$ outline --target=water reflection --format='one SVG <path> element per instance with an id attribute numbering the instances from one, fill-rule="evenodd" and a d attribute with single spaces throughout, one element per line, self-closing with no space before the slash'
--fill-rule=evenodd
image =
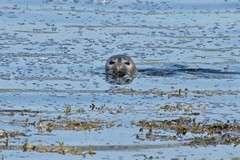
<path id="1" fill-rule="evenodd" d="M 176 68 L 176 64 L 175 66 L 172 66 L 172 68 L 154 68 L 140 69 L 138 70 L 141 74 L 149 76 L 171 76 L 176 75 L 180 73 L 182 73 L 186 76 L 187 76 L 186 74 L 194 75 L 199 77 L 212 78 L 217 78 L 215 79 L 223 78 L 221 79 L 228 78 L 232 78 L 240 75 L 240 72 L 236 70 L 222 70 L 218 69 L 202 68 L 187 68 L 187 66 L 182 66 L 178 68 Z"/>
<path id="2" fill-rule="evenodd" d="M 134 80 L 135 76 L 131 77 L 133 76 L 126 75 L 122 77 L 118 76 L 115 76 L 111 74 L 106 74 L 106 82 L 111 84 L 124 85 L 129 84 Z"/>

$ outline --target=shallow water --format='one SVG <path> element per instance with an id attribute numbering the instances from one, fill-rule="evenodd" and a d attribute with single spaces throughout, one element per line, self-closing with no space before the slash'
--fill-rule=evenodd
<path id="1" fill-rule="evenodd" d="M 183 159 L 232 159 L 240 157 L 238 141 L 240 129 L 228 130 L 222 129 L 221 133 L 196 133 L 189 131 L 185 134 L 179 134 L 180 130 L 167 125 L 163 128 L 141 126 L 141 120 L 157 124 L 165 121 L 174 122 L 182 118 L 190 119 L 207 126 L 220 122 L 235 126 L 239 126 L 240 70 L 240 18 L 240 1 L 209 1 L 193 2 L 188 0 L 164 2 L 152 1 L 138 1 L 88 0 L 83 1 L 73 0 L 54 0 L 32 1 L 2 0 L 0 8 L 0 114 L 0 154 L 2 159 L 74 159 L 78 158 L 91 159 Z M 134 60 L 139 70 L 138 76 L 129 85 L 115 85 L 105 82 L 104 66 L 107 59 L 114 54 L 126 54 Z M 61 142 L 70 149 L 82 150 L 87 153 L 92 148 L 97 154 L 78 155 L 69 153 L 64 154 L 30 149 L 23 153 L 23 144 L 34 146 L 59 147 Z M 80 128 L 78 123 L 71 129 L 70 122 L 87 122 L 87 128 Z M 213 137 L 217 140 L 195 142 L 193 138 L 204 137 L 209 138 Z M 232 142 L 228 143 L 224 135 L 232 137 Z M 49 123 L 57 126 L 48 128 Z M 72 108 L 68 113 L 67 107 Z"/>

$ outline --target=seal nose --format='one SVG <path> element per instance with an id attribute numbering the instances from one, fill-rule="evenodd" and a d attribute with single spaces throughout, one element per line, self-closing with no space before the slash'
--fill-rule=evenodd
<path id="1" fill-rule="evenodd" d="M 121 71 L 122 65 L 122 58 L 120 56 L 117 60 L 117 71 Z"/>
<path id="2" fill-rule="evenodd" d="M 122 58 L 120 56 L 117 60 L 117 64 L 120 65 L 121 65 L 122 61 Z"/>
<path id="3" fill-rule="evenodd" d="M 119 71 L 117 72 L 121 71 L 121 67 L 122 69 L 121 65 L 119 65 L 116 67 L 116 71 Z"/>

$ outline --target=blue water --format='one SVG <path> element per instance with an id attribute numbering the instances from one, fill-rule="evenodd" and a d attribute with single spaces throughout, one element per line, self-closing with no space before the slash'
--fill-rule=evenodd
<path id="1" fill-rule="evenodd" d="M 131 121 L 149 120 L 171 120 L 181 117 L 187 117 L 184 111 L 164 111 L 160 106 L 169 105 L 193 106 L 192 111 L 186 113 L 198 112 L 200 115 L 188 115 L 200 121 L 212 123 L 219 121 L 239 121 L 240 75 L 240 45 L 240 5 L 240 1 L 209 1 L 193 2 L 188 0 L 178 1 L 151 1 L 139 0 L 135 1 L 93 0 L 80 1 L 76 0 L 44 0 L 40 1 L 24 0 L 2 0 L 0 7 L 0 111 L 0 134 L 16 130 L 28 134 L 17 138 L 9 137 L 9 145 L 21 146 L 26 142 L 36 145 L 57 146 L 59 142 L 64 142 L 65 146 L 95 146 L 124 145 L 128 146 L 139 145 L 138 149 L 108 150 L 103 147 L 97 150 L 95 155 L 87 155 L 84 159 L 145 159 L 151 157 L 157 159 L 185 158 L 190 159 L 231 159 L 240 157 L 238 146 L 227 145 L 184 147 L 180 143 L 188 142 L 187 138 L 201 135 L 188 134 L 175 140 L 157 140 L 153 141 L 146 139 L 142 141 L 136 139 L 140 127 L 131 125 Z M 146 72 L 140 72 L 133 82 L 127 85 L 115 85 L 105 82 L 104 66 L 107 59 L 114 54 L 126 54 L 134 60 L 138 69 Z M 40 118 L 50 122 L 60 115 L 67 120 L 92 121 L 113 121 L 116 125 L 111 128 L 105 126 L 99 130 L 84 131 L 62 130 L 54 130 L 50 133 L 46 132 L 40 133 L 36 126 L 24 126 L 22 122 L 28 118 L 29 122 L 38 122 Z M 33 151 L 24 152 L 20 149 L 16 150 L 6 149 L 0 151 L 0 155 L 5 159 L 57 159 L 75 159 L 79 156 L 69 154 L 63 155 L 55 153 L 40 153 Z M 168 96 L 188 87 L 189 92 L 187 97 Z M 155 130 L 160 136 L 174 136 L 177 132 L 166 130 Z M 180 65 L 192 69 L 204 69 L 200 72 L 178 71 Z M 106 105 L 105 110 L 93 111 L 88 107 L 93 103 L 97 106 Z M 36 114 L 27 112 L 23 115 L 18 111 L 12 116 L 8 115 L 9 110 L 30 111 L 40 111 Z M 71 106 L 72 114 L 66 116 L 65 111 L 66 106 Z M 111 115 L 110 110 L 115 112 L 122 105 L 123 112 Z M 154 90 L 162 90 L 164 95 L 152 94 Z M 161 72 L 177 71 L 170 74 L 162 75 Z M 78 113 L 77 109 L 85 109 L 86 113 Z M 0 146 L 4 146 L 4 138 L 0 138 Z M 157 71 L 154 75 L 152 71 Z M 10 123 L 15 119 L 15 123 Z M 121 124 L 121 128 L 116 126 Z"/>

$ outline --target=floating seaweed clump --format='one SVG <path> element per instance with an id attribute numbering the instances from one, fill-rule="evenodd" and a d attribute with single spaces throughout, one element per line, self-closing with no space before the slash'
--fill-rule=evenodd
<path id="1" fill-rule="evenodd" d="M 207 106 L 200 107 L 188 105 L 183 106 L 179 105 L 173 106 L 169 105 L 165 105 L 163 106 L 162 106 L 159 108 L 165 110 L 163 111 L 168 111 L 172 112 L 177 111 L 192 112 L 193 109 L 200 109 L 207 108 Z M 199 113 L 193 113 L 196 114 L 201 114 Z"/>
<path id="2" fill-rule="evenodd" d="M 72 121 L 68 121 L 67 123 L 66 121 L 65 129 L 80 130 L 87 130 L 96 129 L 100 129 L 102 125 L 102 122 L 92 122 L 90 121 L 86 122 Z"/>
<path id="3" fill-rule="evenodd" d="M 64 147 L 64 143 L 63 142 L 59 143 L 59 147 L 50 146 L 52 147 L 47 146 L 39 145 L 40 146 L 30 145 L 26 143 L 22 146 L 23 151 L 34 150 L 32 151 L 45 152 L 57 153 L 64 154 L 69 153 L 71 154 L 78 155 L 95 154 L 95 151 L 91 149 L 88 150 L 90 151 L 83 151 L 79 149 L 77 149 L 70 147 Z"/>
<path id="4" fill-rule="evenodd" d="M 9 144 L 9 140 L 12 138 L 19 136 L 27 136 L 27 135 L 21 132 L 17 131 L 10 131 L 12 132 L 0 130 L 0 145 L 2 143 L 6 144 L 2 147 L 7 148 L 8 148 Z M 6 139 L 4 140 L 1 139 Z"/>
<path id="5" fill-rule="evenodd" d="M 178 134 L 185 134 L 186 132 L 197 133 L 207 133 L 211 134 L 216 133 L 220 133 L 231 132 L 240 133 L 240 124 L 236 123 L 237 122 L 232 123 L 228 122 L 227 123 L 221 122 L 217 122 L 212 124 L 208 124 L 201 122 L 197 123 L 195 118 L 185 117 L 180 117 L 180 118 L 172 120 L 156 121 L 145 121 L 147 120 L 140 121 L 137 123 L 134 124 L 143 128 L 150 129 L 156 129 L 173 130 L 177 131 Z"/>
<path id="6" fill-rule="evenodd" d="M 192 139 L 189 140 L 191 141 L 182 145 L 191 146 L 202 146 L 215 145 L 213 146 L 220 145 L 229 145 L 234 144 L 234 148 L 235 147 L 240 144 L 240 137 L 232 136 L 231 134 L 227 133 L 224 134 L 220 136 L 208 136 L 196 137 Z"/>
<path id="7" fill-rule="evenodd" d="M 90 107 L 91 111 L 95 111 L 93 110 L 100 111 L 107 111 L 111 114 L 115 114 L 122 113 L 123 109 L 123 107 L 121 106 L 116 107 L 118 108 L 110 108 L 108 107 L 104 104 L 100 106 L 96 106 L 96 105 L 92 103 L 89 107 Z"/>
<path id="8" fill-rule="evenodd" d="M 42 132 L 42 128 L 46 128 L 46 131 L 51 132 L 55 129 L 56 130 L 85 130 L 97 129 L 101 129 L 101 123 L 99 122 L 84 122 L 76 121 L 72 121 L 68 120 L 70 121 L 63 121 L 57 124 L 49 123 L 48 123 L 45 125 L 41 126 L 41 130 Z"/>
<path id="9" fill-rule="evenodd" d="M 143 138 L 143 137 L 142 133 L 137 135 L 137 139 L 142 140 L 148 139 L 149 140 L 163 139 L 163 138 L 167 136 L 163 136 L 158 134 L 153 134 L 153 130 L 172 130 L 176 131 L 176 135 L 172 137 L 168 136 L 167 140 L 172 140 L 176 139 L 176 136 L 180 136 L 184 136 L 188 133 L 194 134 L 192 135 L 199 134 L 204 135 L 204 136 L 187 139 L 185 140 L 189 141 L 189 143 L 185 143 L 185 145 L 203 145 L 230 144 L 234 144 L 235 146 L 239 144 L 240 142 L 240 124 L 236 123 L 236 121 L 232 122 L 231 124 L 228 120 L 226 123 L 222 122 L 218 122 L 211 124 L 209 124 L 201 122 L 197 123 L 195 118 L 184 117 L 180 117 L 180 118 L 172 120 L 158 121 L 145 121 L 147 120 L 140 121 L 136 123 L 132 121 L 132 125 L 140 126 L 141 127 L 139 131 L 141 132 L 145 129 L 149 130 L 148 131 L 145 136 L 147 138 Z M 235 135 L 231 135 L 231 134 L 235 133 Z"/>
<path id="10" fill-rule="evenodd" d="M 177 90 L 177 94 L 176 91 L 167 91 L 165 92 L 160 89 L 149 90 L 145 91 L 137 90 L 129 89 L 111 90 L 111 93 L 115 94 L 119 94 L 119 93 L 123 94 L 127 94 L 142 95 L 148 95 L 150 94 L 162 96 L 164 95 L 168 95 L 168 98 L 173 97 L 187 97 L 188 95 L 188 90 L 186 87 L 183 91 L 182 89 Z"/>
<path id="11" fill-rule="evenodd" d="M 159 96 L 162 96 L 167 95 L 168 98 L 175 97 L 183 98 L 188 97 L 189 93 L 190 93 L 195 97 L 201 97 L 206 96 L 210 97 L 213 96 L 230 95 L 239 95 L 240 93 L 240 91 L 238 90 L 229 90 L 225 91 L 219 90 L 189 90 L 188 88 L 182 89 L 181 88 L 177 90 L 162 91 L 161 89 L 147 90 L 146 91 L 129 89 L 118 89 L 110 90 L 107 92 L 114 94 L 118 94 L 135 95 L 147 95 L 151 94 Z"/>
<path id="12" fill-rule="evenodd" d="M 20 136 L 25 136 L 27 135 L 23 133 L 18 131 L 13 131 L 9 132 L 11 131 L 6 131 L 0 130 L 0 139 L 5 138 L 13 137 Z"/>
<path id="13" fill-rule="evenodd" d="M 62 130 L 60 129 L 69 130 L 93 130 L 91 129 L 99 130 L 103 128 L 104 126 L 107 127 L 113 127 L 115 125 L 114 122 L 114 121 L 107 122 L 99 121 L 73 121 L 70 120 L 66 121 L 62 121 L 57 124 L 48 123 L 45 125 L 46 131 L 50 131 L 50 132 L 54 129 Z"/>

